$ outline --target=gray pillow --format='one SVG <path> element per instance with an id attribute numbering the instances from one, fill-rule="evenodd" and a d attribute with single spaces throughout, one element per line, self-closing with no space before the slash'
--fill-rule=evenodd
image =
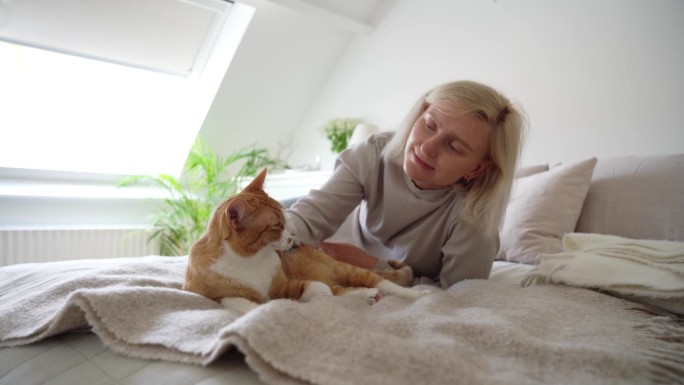
<path id="1" fill-rule="evenodd" d="M 576 232 L 618 235 L 626 238 L 679 241 L 684 241 L 684 154 L 672 155 L 634 156 L 598 160 L 592 178 L 576 228 Z"/>

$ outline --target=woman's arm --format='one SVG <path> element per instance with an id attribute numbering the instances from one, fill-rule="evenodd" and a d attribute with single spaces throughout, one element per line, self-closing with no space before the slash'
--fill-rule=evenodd
<path id="1" fill-rule="evenodd" d="M 373 269 L 377 264 L 380 259 L 369 254 L 362 249 L 351 244 L 343 243 L 336 243 L 322 242 L 320 245 L 321 249 L 334 258 L 340 261 L 356 266 L 368 269 Z"/>
<path id="2" fill-rule="evenodd" d="M 344 151 L 338 156 L 333 174 L 327 182 L 319 189 L 311 190 L 307 196 L 301 198 L 286 211 L 289 220 L 293 223 L 297 230 L 296 238 L 308 244 L 317 245 L 334 234 L 347 217 L 359 204 L 364 199 L 365 185 L 371 165 L 377 163 L 378 150 L 370 142 L 365 142 Z"/>
<path id="3" fill-rule="evenodd" d="M 450 238 L 442 248 L 442 264 L 438 280 L 436 281 L 428 277 L 422 276 L 415 277 L 413 285 L 423 284 L 440 286 L 446 289 L 455 283 L 465 279 L 488 279 L 493 261 L 499 248 L 499 235 L 489 236 L 466 224 L 462 224 L 455 228 Z M 379 266 L 385 261 L 369 254 L 364 250 L 351 244 L 322 242 L 320 246 L 323 250 L 337 260 L 368 269 L 379 268 L 389 268 L 389 265 Z"/>
<path id="4" fill-rule="evenodd" d="M 439 278 L 439 283 L 442 288 L 448 288 L 455 283 L 467 279 L 488 279 L 494 259 L 500 246 L 499 234 L 488 234 L 469 224 L 463 222 L 455 226 L 451 236 L 442 248 L 442 266 Z"/>

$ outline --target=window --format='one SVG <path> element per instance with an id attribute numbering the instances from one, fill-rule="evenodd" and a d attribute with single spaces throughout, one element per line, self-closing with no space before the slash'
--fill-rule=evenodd
<path id="1" fill-rule="evenodd" d="M 16 0 L 0 3 L 0 133 L 0 167 L 9 168 L 83 172 L 103 174 L 178 174 L 198 132 L 254 11 L 250 6 L 215 0 Z"/>

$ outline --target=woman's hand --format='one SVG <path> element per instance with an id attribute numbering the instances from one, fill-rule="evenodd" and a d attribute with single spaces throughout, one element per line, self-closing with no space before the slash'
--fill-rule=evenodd
<path id="1" fill-rule="evenodd" d="M 334 243 L 322 242 L 319 247 L 328 254 L 337 260 L 356 266 L 368 269 L 371 269 L 375 266 L 379 259 L 367 253 L 362 249 L 353 245 L 344 243 Z"/>

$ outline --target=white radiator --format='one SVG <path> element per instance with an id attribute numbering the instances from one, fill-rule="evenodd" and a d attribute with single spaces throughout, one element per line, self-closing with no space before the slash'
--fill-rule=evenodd
<path id="1" fill-rule="evenodd" d="M 56 261 L 78 259 L 95 259 L 152 255 L 157 255 L 159 251 L 158 242 L 147 243 L 148 232 L 143 228 L 126 227 L 108 228 L 95 228 L 76 228 L 0 229 L 0 266 L 22 263 Z"/>

